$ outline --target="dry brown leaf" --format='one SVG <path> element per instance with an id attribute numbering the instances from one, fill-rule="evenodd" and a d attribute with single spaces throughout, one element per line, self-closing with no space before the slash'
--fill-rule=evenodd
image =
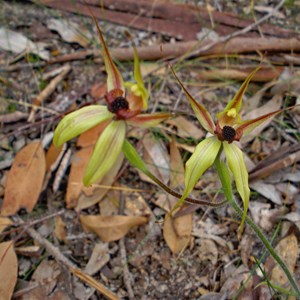
<path id="1" fill-rule="evenodd" d="M 79 44 L 83 47 L 87 47 L 89 43 L 89 39 L 91 38 L 91 35 L 89 31 L 82 27 L 78 24 L 69 20 L 66 20 L 68 21 L 61 19 L 53 18 L 48 20 L 47 21 L 47 27 L 52 30 L 57 31 L 62 38 L 66 41 L 71 43 L 75 42 Z"/>
<path id="2" fill-rule="evenodd" d="M 285 208 L 282 206 L 278 208 L 271 209 L 271 205 L 267 203 L 263 203 L 256 201 L 249 203 L 249 209 L 253 218 L 254 222 L 260 227 L 267 231 L 267 232 L 274 229 L 274 225 L 276 224 L 278 217 L 280 217 L 284 214 Z"/>
<path id="3" fill-rule="evenodd" d="M 159 178 L 166 184 L 168 183 L 170 174 L 169 169 L 169 156 L 165 147 L 165 145 L 158 140 L 154 138 L 151 134 L 145 134 L 143 141 L 144 149 L 144 153 L 143 157 L 146 164 L 150 172 L 157 176 Z M 148 177 L 142 176 L 140 177 L 144 180 L 149 180 Z"/>
<path id="4" fill-rule="evenodd" d="M 107 84 L 105 83 L 98 83 L 94 85 L 93 85 L 91 89 L 91 96 L 95 99 L 103 98 L 106 95 L 107 91 Z"/>
<path id="5" fill-rule="evenodd" d="M 213 265 L 216 265 L 218 260 L 218 249 L 215 242 L 213 240 L 203 238 L 205 239 L 201 239 L 200 245 L 199 247 L 198 254 L 200 261 L 205 262 L 209 262 Z"/>
<path id="6" fill-rule="evenodd" d="M 0 233 L 3 232 L 4 229 L 9 226 L 13 224 L 13 223 L 10 219 L 6 217 L 1 217 L 0 215 Z"/>
<path id="7" fill-rule="evenodd" d="M 15 214 L 20 208 L 24 208 L 29 212 L 31 212 L 35 205 L 39 197 L 41 191 L 46 168 L 46 162 L 44 152 L 40 141 L 36 141 L 26 146 L 18 152 L 13 163 L 12 167 L 9 172 L 6 184 L 5 195 L 0 215 L 7 216 Z"/>
<path id="8" fill-rule="evenodd" d="M 58 240 L 60 241 L 67 242 L 67 235 L 66 231 L 65 224 L 62 219 L 61 216 L 57 216 L 55 219 L 55 226 L 54 233 Z"/>
<path id="9" fill-rule="evenodd" d="M 91 256 L 85 268 L 85 272 L 90 275 L 93 275 L 99 271 L 110 259 L 108 243 L 97 243 L 94 248 Z"/>
<path id="10" fill-rule="evenodd" d="M 148 222 L 148 218 L 144 217 L 136 216 L 121 216 L 123 215 L 107 216 L 97 215 L 85 216 L 81 215 L 80 218 L 81 223 L 85 230 L 93 232 L 99 236 L 101 240 L 105 242 L 109 242 L 118 240 L 127 234 L 130 229 L 135 226 L 146 224 Z"/>
<path id="11" fill-rule="evenodd" d="M 273 184 L 268 184 L 266 183 L 262 180 L 258 180 L 254 182 L 252 182 L 250 183 L 250 187 L 254 190 L 256 191 L 263 196 L 270 200 L 274 203 L 280 205 L 282 205 L 282 198 L 279 192 Z"/>
<path id="12" fill-rule="evenodd" d="M 170 187 L 173 188 L 178 188 L 178 186 L 181 186 L 184 182 L 184 167 L 181 156 L 174 139 L 172 139 L 170 146 Z"/>
<path id="13" fill-rule="evenodd" d="M 82 148 L 88 147 L 95 144 L 98 139 L 100 135 L 107 125 L 108 125 L 109 121 L 105 121 L 107 122 L 103 122 L 96 126 L 88 130 L 82 134 L 80 136 L 77 141 L 77 146 L 80 147 L 84 147 Z"/>
<path id="14" fill-rule="evenodd" d="M 53 290 L 57 284 L 59 277 L 61 274 L 61 270 L 59 266 L 56 261 L 52 260 L 48 260 L 44 259 L 39 265 L 33 274 L 32 277 L 30 284 L 33 285 L 38 282 L 41 287 L 42 287 L 42 291 L 39 291 L 45 294 L 45 296 L 48 296 Z"/>
<path id="15" fill-rule="evenodd" d="M 277 253 L 283 260 L 291 273 L 293 274 L 298 256 L 298 244 L 296 236 L 294 234 L 290 234 L 279 242 L 276 246 L 275 249 Z M 280 286 L 285 287 L 289 282 L 285 274 L 279 265 L 275 263 L 273 258 L 269 257 L 266 262 L 266 269 L 271 272 L 270 278 L 272 282 Z"/>
<path id="16" fill-rule="evenodd" d="M 56 161 L 60 155 L 63 148 L 63 146 L 57 148 L 53 143 L 52 143 L 49 149 L 46 154 L 46 171 L 49 171 L 51 167 Z"/>
<path id="17" fill-rule="evenodd" d="M 188 245 L 190 240 L 192 228 L 192 222 L 193 214 L 189 214 L 176 218 L 172 217 L 168 214 L 166 214 L 164 224 L 163 230 L 164 238 L 173 254 L 177 254 L 184 250 Z"/>
<path id="18" fill-rule="evenodd" d="M 0 244 L 0 300 L 10 300 L 12 296 L 17 279 L 18 265 L 17 257 L 14 250 L 13 246 L 13 242 L 9 241 L 10 242 L 4 242 Z"/>
<path id="19" fill-rule="evenodd" d="M 83 177 L 86 167 L 91 156 L 93 150 L 93 146 L 88 146 L 90 147 L 86 147 L 79 150 L 74 154 L 72 158 L 71 169 L 69 176 L 66 197 L 66 204 L 67 208 L 72 208 L 76 207 L 77 203 L 77 201 L 82 190 L 84 188 L 83 183 Z"/>
<path id="20" fill-rule="evenodd" d="M 199 128 L 200 127 L 195 126 L 193 122 L 189 121 L 189 120 L 182 116 L 179 116 L 179 117 L 169 120 L 168 120 L 165 122 L 171 125 L 177 127 L 178 132 L 178 136 L 179 136 L 182 138 L 186 138 L 191 137 L 195 139 L 200 139 L 198 138 L 204 137 L 204 131 Z"/>

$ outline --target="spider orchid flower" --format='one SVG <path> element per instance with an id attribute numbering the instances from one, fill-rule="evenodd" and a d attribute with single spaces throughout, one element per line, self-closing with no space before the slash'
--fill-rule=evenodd
<path id="1" fill-rule="evenodd" d="M 145 114 L 141 114 L 142 110 L 146 110 L 148 105 L 148 93 L 142 78 L 137 52 L 134 46 L 134 83 L 130 83 L 124 82 L 122 76 L 111 57 L 96 19 L 94 18 L 102 48 L 103 58 L 107 74 L 107 92 L 105 97 L 107 105 L 91 105 L 80 109 L 69 114 L 62 119 L 55 130 L 53 142 L 57 147 L 88 130 L 105 121 L 108 123 L 96 142 L 93 152 L 84 174 L 83 183 L 87 186 L 102 179 L 107 172 L 111 169 L 122 150 L 123 144 L 126 137 L 127 124 L 146 127 L 155 126 L 172 115 L 167 113 Z"/>
<path id="2" fill-rule="evenodd" d="M 285 110 L 292 109 L 293 107 L 277 110 L 250 120 L 242 121 L 239 114 L 242 104 L 242 99 L 250 81 L 259 68 L 250 73 L 232 100 L 227 105 L 223 111 L 217 114 L 216 123 L 213 120 L 209 112 L 191 96 L 176 75 L 171 67 L 173 73 L 184 92 L 197 118 L 204 129 L 213 135 L 205 139 L 197 145 L 194 152 L 187 162 L 185 172 L 185 188 L 182 196 L 175 207 L 178 208 L 185 199 L 191 192 L 202 175 L 207 169 L 213 165 L 219 153 L 224 150 L 228 167 L 232 173 L 236 186 L 238 192 L 243 202 L 244 210 L 239 232 L 241 233 L 247 212 L 249 200 L 250 192 L 248 181 L 248 174 L 241 149 L 233 142 L 241 140 L 242 136 L 250 132 L 259 125 L 271 117 L 276 115 Z"/>

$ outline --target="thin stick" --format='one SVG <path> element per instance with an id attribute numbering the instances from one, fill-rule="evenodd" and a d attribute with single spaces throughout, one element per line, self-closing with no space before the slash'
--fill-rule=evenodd
<path id="1" fill-rule="evenodd" d="M 47 252 L 53 256 L 56 260 L 58 262 L 65 266 L 74 274 L 79 278 L 98 290 L 100 292 L 107 298 L 113 300 L 119 300 L 118 296 L 109 290 L 103 285 L 99 282 L 98 282 L 90 276 L 84 273 L 79 269 L 78 269 L 76 265 L 63 255 L 57 247 L 56 247 L 50 242 L 41 236 L 37 231 L 32 228 L 27 227 L 25 230 L 31 238 L 37 241 L 40 245 L 44 246 Z M 26 223 L 18 216 L 14 216 L 14 220 L 22 224 Z"/>
<path id="2" fill-rule="evenodd" d="M 127 255 L 126 250 L 125 243 L 125 239 L 124 237 L 119 240 L 120 253 L 123 269 L 123 278 L 126 289 L 128 293 L 128 296 L 130 300 L 134 300 L 135 296 L 132 287 L 132 277 L 128 267 Z M 123 194 L 122 192 L 120 198 L 119 213 L 120 215 L 124 215 L 125 203 L 125 199 Z"/>

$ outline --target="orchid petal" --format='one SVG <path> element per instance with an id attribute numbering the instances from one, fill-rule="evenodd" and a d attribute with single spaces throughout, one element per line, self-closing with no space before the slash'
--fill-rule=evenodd
<path id="1" fill-rule="evenodd" d="M 86 169 L 83 180 L 85 186 L 87 186 L 103 178 L 107 172 L 111 169 L 120 153 L 122 149 L 125 138 L 126 130 L 126 123 L 123 121 L 112 121 L 105 129 L 100 136 L 94 148 L 93 153 Z"/>
<path id="2" fill-rule="evenodd" d="M 122 90 L 124 94 L 125 93 L 125 89 L 123 79 L 121 74 L 116 66 L 113 61 L 111 57 L 107 47 L 103 36 L 101 30 L 95 17 L 93 15 L 93 18 L 97 28 L 98 34 L 103 50 L 102 52 L 107 74 L 107 91 L 110 92 L 111 90 L 118 89 Z"/>
<path id="3" fill-rule="evenodd" d="M 243 134 L 247 134 L 249 133 L 257 127 L 268 119 L 275 116 L 280 113 L 284 111 L 290 110 L 299 105 L 294 105 L 296 106 L 289 107 L 271 112 L 271 113 L 266 114 L 251 120 L 246 120 L 242 122 L 240 126 L 236 128 L 237 132 L 241 132 Z"/>
<path id="4" fill-rule="evenodd" d="M 183 85 L 175 73 L 175 72 L 171 66 L 171 69 L 176 79 L 183 90 L 190 103 L 191 106 L 197 118 L 204 129 L 213 134 L 214 134 L 215 129 L 215 125 L 211 116 L 204 106 L 203 106 L 196 101 L 190 94 Z"/>
<path id="5" fill-rule="evenodd" d="M 163 121 L 173 116 L 174 116 L 174 114 L 168 113 L 154 113 L 152 114 L 141 114 L 136 116 L 132 118 L 127 120 L 127 123 L 134 126 L 147 127 L 154 127 L 156 126 Z"/>
<path id="6" fill-rule="evenodd" d="M 172 214 L 185 200 L 193 189 L 197 182 L 205 171 L 213 164 L 217 156 L 222 144 L 223 143 L 214 136 L 205 139 L 198 144 L 194 152 L 187 162 L 185 172 L 185 189 L 182 196 L 173 208 L 170 214 Z"/>
<path id="7" fill-rule="evenodd" d="M 242 199 L 244 208 L 243 214 L 240 226 L 240 231 L 242 228 L 247 214 L 250 192 L 248 181 L 248 174 L 243 157 L 243 152 L 234 144 L 230 144 L 224 141 L 223 145 L 225 153 L 228 166 L 232 173 L 234 177 L 235 183 L 238 191 Z"/>
<path id="8" fill-rule="evenodd" d="M 146 110 L 148 106 L 148 99 L 149 95 L 147 89 L 145 88 L 144 83 L 142 77 L 140 65 L 137 50 L 136 48 L 133 44 L 134 56 L 134 78 L 137 83 L 137 85 L 136 92 L 140 93 L 143 101 L 143 110 Z M 135 90 L 135 88 L 134 84 L 131 88 L 133 93 L 135 93 L 134 88 Z"/>
<path id="9" fill-rule="evenodd" d="M 91 106 L 84 107 L 67 115 L 61 120 L 56 129 L 54 135 L 53 142 L 56 147 L 60 146 L 64 143 L 68 141 L 100 123 L 113 117 L 114 115 L 108 111 L 106 106 L 96 105 L 89 105 Z"/>
<path id="10" fill-rule="evenodd" d="M 251 80 L 260 67 L 258 67 L 249 74 L 238 91 L 234 97 L 227 105 L 223 111 L 217 115 L 217 117 L 221 126 L 226 125 L 232 125 L 235 123 L 239 123 L 240 121 L 239 111 L 241 110 L 243 96 Z"/>

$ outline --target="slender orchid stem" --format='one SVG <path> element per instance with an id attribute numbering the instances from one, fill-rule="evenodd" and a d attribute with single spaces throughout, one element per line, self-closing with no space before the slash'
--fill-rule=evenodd
<path id="1" fill-rule="evenodd" d="M 164 190 L 169 194 L 179 199 L 183 196 L 182 195 L 171 189 L 163 183 L 155 176 L 151 173 L 149 172 L 144 173 L 157 184 Z M 202 200 L 201 200 L 188 197 L 184 201 L 188 203 L 204 205 L 212 207 L 219 207 L 224 205 L 227 204 L 227 200 L 219 202 L 213 202 Z"/>
<path id="2" fill-rule="evenodd" d="M 266 248 L 274 259 L 280 266 L 284 272 L 288 279 L 291 285 L 298 297 L 300 297 L 300 290 L 294 278 L 286 265 L 277 253 L 268 240 L 259 228 L 253 221 L 250 217 L 246 217 L 245 221 L 257 235 Z M 219 154 L 215 162 L 215 166 L 220 178 L 224 191 L 224 193 L 229 203 L 240 217 L 244 216 L 242 210 L 235 200 L 233 196 L 230 181 L 230 177 L 229 172 L 226 165 L 220 160 Z"/>

